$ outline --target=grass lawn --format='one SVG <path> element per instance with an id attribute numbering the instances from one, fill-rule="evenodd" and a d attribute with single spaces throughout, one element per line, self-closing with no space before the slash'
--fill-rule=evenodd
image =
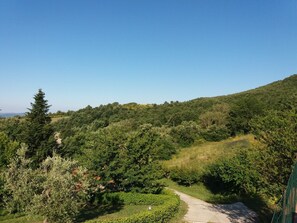
<path id="1" fill-rule="evenodd" d="M 224 157 L 232 157 L 238 150 L 242 149 L 246 149 L 250 148 L 257 143 L 254 139 L 253 135 L 244 135 L 231 138 L 218 142 L 208 142 L 182 149 L 170 160 L 161 162 L 164 168 L 170 171 L 171 168 L 175 168 L 190 169 L 198 172 L 202 176 L 205 170 L 207 170 L 208 165 L 209 165 Z M 231 195 L 214 194 L 214 193 L 207 189 L 205 185 L 201 181 L 189 187 L 180 185 L 168 179 L 165 179 L 164 182 L 169 188 L 175 189 L 182 192 L 202 200 L 212 203 L 228 203 L 238 201 L 238 197 Z"/>
<path id="2" fill-rule="evenodd" d="M 180 201 L 180 204 L 179 209 L 175 216 L 176 217 L 174 217 L 168 222 L 171 223 L 188 223 L 182 219 L 184 218 L 184 217 L 187 212 L 188 208 L 188 206 L 184 201 Z"/>
<path id="3" fill-rule="evenodd" d="M 210 191 L 206 187 L 203 183 L 200 183 L 193 185 L 190 187 L 179 185 L 171 180 L 169 179 L 164 179 L 163 181 L 167 187 L 171 188 L 172 189 L 177 190 L 184 193 L 196 198 L 203 200 L 210 203 L 218 203 L 216 204 L 223 203 L 232 203 L 238 201 L 239 199 L 237 196 L 233 195 L 229 195 L 215 194 Z"/>
<path id="4" fill-rule="evenodd" d="M 100 220 L 120 218 L 123 217 L 127 217 L 137 213 L 145 211 L 149 211 L 148 209 L 148 205 L 125 205 L 118 208 L 115 207 L 113 211 L 111 210 L 102 214 L 102 210 L 100 209 L 93 209 L 86 212 L 82 218 L 77 221 L 78 222 L 83 222 L 88 219 L 96 219 Z M 42 223 L 44 218 L 40 217 L 28 216 L 14 215 L 3 215 L 5 216 L 0 216 L 0 222 L 3 223 Z M 84 218 L 84 220 L 81 219 Z"/>
<path id="5" fill-rule="evenodd" d="M 163 167 L 169 170 L 176 167 L 181 168 L 189 168 L 196 171 L 202 175 L 208 165 L 213 163 L 219 159 L 223 157 L 230 157 L 234 155 L 239 149 L 245 149 L 249 148 L 257 142 L 254 139 L 253 135 L 244 135 L 242 136 L 238 136 L 234 138 L 227 139 L 219 142 L 208 142 L 186 148 L 181 149 L 179 153 L 170 160 L 162 162 Z"/>
<path id="6" fill-rule="evenodd" d="M 108 213 L 104 213 L 103 215 L 98 217 L 98 215 L 102 215 L 102 210 L 95 210 L 97 209 L 90 210 L 83 216 L 85 219 L 96 219 L 100 220 L 109 219 L 113 219 L 117 218 L 130 216 L 137 213 L 145 211 L 149 211 L 148 209 L 148 205 L 125 205 L 119 208 L 115 208 L 114 211 L 109 211 Z M 40 217 L 15 215 L 3 215 L 5 216 L 0 216 L 0 222 L 3 223 L 42 223 L 44 218 Z M 83 222 L 85 221 L 80 219 L 76 222 Z"/>
<path id="7" fill-rule="evenodd" d="M 3 223 L 42 223 L 44 219 L 42 217 L 36 216 L 23 216 L 15 214 L 10 214 L 8 215 L 0 216 L 0 222 Z"/>
<path id="8" fill-rule="evenodd" d="M 242 135 L 244 136 L 239 136 L 218 142 L 207 142 L 199 145 L 195 145 L 187 148 L 181 149 L 179 153 L 170 160 L 162 162 L 164 169 L 169 170 L 172 168 L 190 169 L 196 171 L 202 176 L 204 172 L 210 164 L 214 163 L 221 158 L 232 157 L 238 150 L 252 148 L 259 143 L 255 141 L 253 135 Z M 166 186 L 210 203 L 231 203 L 239 201 L 243 202 L 251 209 L 255 211 L 259 214 L 261 222 L 269 222 L 271 215 L 271 208 L 267 207 L 267 202 L 260 197 L 248 198 L 241 198 L 235 195 L 231 195 L 215 194 L 211 191 L 201 182 L 188 187 L 180 185 L 168 179 L 163 179 Z"/>
<path id="9" fill-rule="evenodd" d="M 201 183 L 196 184 L 190 187 L 182 186 L 168 179 L 163 179 L 164 183 L 170 188 L 174 189 L 189 195 L 196 198 L 203 200 L 210 203 L 221 204 L 233 203 L 239 201 L 243 202 L 246 206 L 253 210 L 258 214 L 260 222 L 270 222 L 273 212 L 273 208 L 272 206 L 268 206 L 266 202 L 260 197 L 246 198 L 242 197 L 238 197 L 234 195 L 228 195 L 215 194 L 213 193 L 209 190 Z M 178 221 L 176 222 L 172 222 L 174 223 L 178 223 Z"/>
<path id="10" fill-rule="evenodd" d="M 109 219 L 114 219 L 123 217 L 127 217 L 137 213 L 145 211 L 149 211 L 148 208 L 150 206 L 146 205 L 124 205 L 122 208 L 117 211 L 112 213 L 108 213 L 93 219 L 102 220 Z"/>

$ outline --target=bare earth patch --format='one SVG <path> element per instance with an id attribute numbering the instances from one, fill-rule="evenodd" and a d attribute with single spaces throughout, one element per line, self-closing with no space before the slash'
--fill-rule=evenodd
<path id="1" fill-rule="evenodd" d="M 198 199 L 177 191 L 174 192 L 181 197 L 179 198 L 188 204 L 188 211 L 184 218 L 184 220 L 190 223 L 253 223 L 257 222 L 257 214 L 246 207 L 243 203 L 239 202 L 232 204 L 223 204 L 217 205 L 208 203 L 204 201 Z"/>

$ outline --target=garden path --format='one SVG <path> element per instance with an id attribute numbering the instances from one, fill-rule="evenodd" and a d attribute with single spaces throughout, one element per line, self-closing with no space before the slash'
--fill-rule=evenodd
<path id="1" fill-rule="evenodd" d="M 184 201 L 188 206 L 188 211 L 184 218 L 184 220 L 190 223 L 257 223 L 257 214 L 246 207 L 243 203 L 239 202 L 232 204 L 211 204 L 206 202 L 190 196 L 175 190 L 175 193 L 180 196 L 180 199 Z"/>

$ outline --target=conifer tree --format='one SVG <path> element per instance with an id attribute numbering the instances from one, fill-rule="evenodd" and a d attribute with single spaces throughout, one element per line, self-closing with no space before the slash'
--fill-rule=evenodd
<path id="1" fill-rule="evenodd" d="M 34 103 L 31 103 L 31 108 L 27 109 L 30 111 L 26 113 L 27 121 L 27 130 L 25 134 L 25 141 L 29 147 L 28 149 L 27 156 L 31 158 L 35 164 L 39 163 L 49 155 L 51 155 L 54 147 L 55 147 L 55 143 L 53 133 L 54 135 L 53 129 L 51 125 L 51 119 L 49 115 L 49 110 L 50 106 L 45 98 L 45 94 L 40 88 L 37 93 L 34 97 Z"/>

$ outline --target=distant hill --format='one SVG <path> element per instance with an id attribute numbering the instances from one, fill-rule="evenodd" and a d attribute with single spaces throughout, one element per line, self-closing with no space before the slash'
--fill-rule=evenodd
<path id="1" fill-rule="evenodd" d="M 26 114 L 22 113 L 0 113 L 0 117 L 5 118 L 13 117 L 18 116 L 23 116 Z"/>
<path id="2" fill-rule="evenodd" d="M 131 103 L 123 105 L 116 102 L 111 104 L 103 105 L 93 108 L 89 106 L 72 113 L 67 120 L 61 120 L 60 127 L 68 128 L 87 126 L 93 123 L 94 128 L 107 126 L 112 123 L 127 120 L 131 121 L 136 125 L 147 123 L 149 123 L 155 126 L 160 126 L 164 125 L 169 126 L 176 126 L 180 124 L 184 121 L 199 121 L 199 117 L 212 109 L 215 104 L 226 104 L 230 107 L 240 101 L 247 99 L 251 99 L 256 102 L 256 101 L 261 102 L 261 106 L 263 106 L 264 110 L 279 110 L 281 105 L 285 103 L 295 101 L 294 97 L 297 98 L 297 73 L 283 80 L 277 81 L 267 85 L 243 92 L 223 96 L 198 98 L 189 101 L 181 102 L 176 101 L 168 102 L 158 105 L 156 104 L 142 105 L 135 103 Z"/>
<path id="3" fill-rule="evenodd" d="M 251 96 L 261 101 L 267 105 L 268 107 L 272 108 L 278 104 L 280 102 L 287 99 L 289 97 L 297 94 L 297 74 L 295 74 L 291 76 L 282 80 L 271 83 L 270 84 L 253 89 L 246 91 L 234 94 L 229 95 L 210 98 L 208 99 L 211 100 L 217 100 L 230 103 L 235 102 L 245 97 L 251 97 Z M 200 99 L 195 99 L 192 101 L 196 101 Z"/>

